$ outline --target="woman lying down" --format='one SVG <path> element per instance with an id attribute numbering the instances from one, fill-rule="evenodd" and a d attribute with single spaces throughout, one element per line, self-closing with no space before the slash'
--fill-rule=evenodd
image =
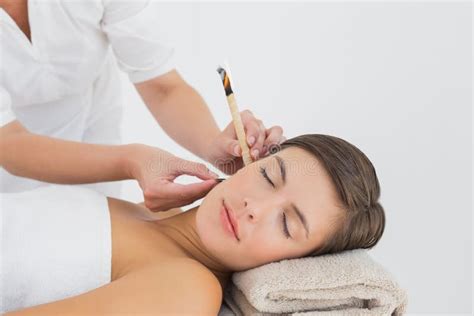
<path id="1" fill-rule="evenodd" d="M 369 160 L 360 150 L 342 139 L 327 135 L 313 134 L 292 138 L 281 144 L 280 150 L 241 169 L 234 175 L 214 187 L 203 200 L 201 205 L 184 212 L 175 209 L 168 211 L 177 214 L 160 219 L 143 206 L 125 201 L 101 196 L 96 191 L 70 186 L 58 186 L 19 193 L 4 195 L 2 202 L 3 228 L 3 244 L 2 291 L 3 311 L 10 315 L 207 315 L 218 314 L 222 302 L 223 290 L 233 273 L 284 259 L 314 256 L 358 248 L 370 248 L 376 245 L 383 233 L 385 224 L 384 210 L 378 201 L 380 192 L 376 171 Z"/>

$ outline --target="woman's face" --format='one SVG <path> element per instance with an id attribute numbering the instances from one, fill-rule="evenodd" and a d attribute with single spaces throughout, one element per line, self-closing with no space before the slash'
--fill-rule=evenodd
<path id="1" fill-rule="evenodd" d="M 197 232 L 207 249 L 233 271 L 240 271 L 259 266 L 273 261 L 301 257 L 315 250 L 332 232 L 332 222 L 341 210 L 338 208 L 335 188 L 323 167 L 314 156 L 302 149 L 295 147 L 290 147 L 253 163 L 241 169 L 231 177 L 219 184 L 209 192 L 197 211 L 196 218 Z M 232 213 L 237 223 L 237 238 L 225 228 L 222 218 L 227 216 L 223 205 Z"/>

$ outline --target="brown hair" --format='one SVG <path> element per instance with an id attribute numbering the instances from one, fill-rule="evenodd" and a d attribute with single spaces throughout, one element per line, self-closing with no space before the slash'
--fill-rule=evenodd
<path id="1" fill-rule="evenodd" d="M 295 146 L 303 149 L 312 154 L 324 167 L 334 184 L 342 207 L 340 214 L 335 220 L 335 228 L 330 237 L 326 239 L 322 245 L 307 256 L 315 256 L 359 248 L 370 249 L 376 245 L 384 232 L 385 224 L 385 215 L 383 207 L 378 200 L 380 196 L 380 188 L 375 169 L 370 161 L 363 152 L 353 145 L 342 139 L 333 136 L 320 134 L 305 134 L 287 140 L 280 145 L 280 150 Z"/>

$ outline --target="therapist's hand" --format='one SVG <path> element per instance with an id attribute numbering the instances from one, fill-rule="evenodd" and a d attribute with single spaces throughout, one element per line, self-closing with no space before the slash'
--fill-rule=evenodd
<path id="1" fill-rule="evenodd" d="M 145 206 L 152 211 L 157 212 L 168 210 L 172 208 L 184 206 L 190 204 L 203 197 L 218 183 L 216 174 L 212 172 L 203 164 L 190 161 L 177 157 L 163 150 L 145 145 L 133 144 L 128 159 L 127 168 L 129 171 L 130 177 L 137 180 L 143 192 Z M 195 176 L 204 181 L 191 184 L 180 184 L 172 182 L 180 175 L 188 175 Z"/>
<path id="2" fill-rule="evenodd" d="M 273 126 L 267 129 L 261 120 L 257 119 L 250 110 L 245 110 L 240 113 L 246 136 L 251 158 L 254 161 L 269 155 L 286 139 L 283 135 L 283 129 L 279 126 Z M 242 151 L 239 144 L 232 120 L 226 127 L 216 138 L 211 141 L 207 151 L 208 155 L 207 160 L 220 170 L 229 175 L 233 174 L 244 166 L 242 156 Z"/>

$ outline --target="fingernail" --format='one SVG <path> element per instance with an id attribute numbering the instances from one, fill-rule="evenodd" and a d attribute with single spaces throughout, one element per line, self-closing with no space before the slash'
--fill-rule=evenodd
<path id="1" fill-rule="evenodd" d="M 248 138 L 248 141 L 249 145 L 253 145 L 255 141 L 255 137 L 251 136 Z"/>
<path id="2" fill-rule="evenodd" d="M 256 149 L 252 151 L 252 156 L 253 154 L 254 158 L 258 158 L 259 152 L 259 151 L 260 150 Z"/>
<path id="3" fill-rule="evenodd" d="M 234 152 L 236 156 L 239 156 L 239 146 L 235 146 L 234 148 Z"/>

